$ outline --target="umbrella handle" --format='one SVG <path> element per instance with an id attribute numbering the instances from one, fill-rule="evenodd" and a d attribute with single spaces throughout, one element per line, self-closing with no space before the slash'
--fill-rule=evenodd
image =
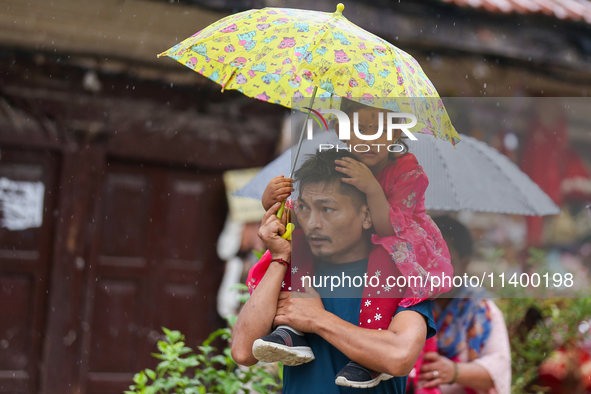
<path id="1" fill-rule="evenodd" d="M 292 233 L 295 228 L 295 225 L 292 223 L 288 223 L 286 227 L 286 231 L 285 232 L 281 237 L 289 241 L 291 241 L 292 237 L 291 238 Z"/>
<path id="2" fill-rule="evenodd" d="M 295 227 L 296 226 L 292 223 L 287 223 L 285 232 L 281 237 L 290 241 L 291 241 L 291 234 Z M 286 201 L 285 199 L 282 203 L 280 208 L 277 214 L 277 217 L 280 218 L 283 216 L 284 209 L 285 207 Z"/>
<path id="3" fill-rule="evenodd" d="M 280 208 L 277 213 L 277 217 L 280 219 L 282 218 L 286 202 L 286 200 L 285 199 L 282 203 Z"/>

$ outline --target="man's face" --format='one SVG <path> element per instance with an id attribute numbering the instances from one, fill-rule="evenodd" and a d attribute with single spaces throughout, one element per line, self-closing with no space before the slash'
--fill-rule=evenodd
<path id="1" fill-rule="evenodd" d="M 332 263 L 345 263 L 367 258 L 369 254 L 369 246 L 367 238 L 363 234 L 363 229 L 369 229 L 372 225 L 367 205 L 360 205 L 355 203 L 350 195 L 341 194 L 339 183 L 334 182 L 330 184 L 319 183 L 309 184 L 301 191 L 296 207 L 297 218 L 303 230 L 312 252 L 316 256 Z"/>

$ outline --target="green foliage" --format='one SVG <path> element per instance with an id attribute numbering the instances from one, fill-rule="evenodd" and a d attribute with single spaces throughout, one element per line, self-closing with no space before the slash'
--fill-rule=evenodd
<path id="1" fill-rule="evenodd" d="M 167 340 L 158 342 L 157 346 L 160 353 L 152 353 L 154 357 L 161 360 L 155 370 L 146 369 L 136 374 L 133 379 L 134 383 L 125 394 L 162 394 L 166 393 L 185 394 L 233 394 L 240 391 L 246 394 L 253 392 L 264 393 L 278 393 L 282 386 L 282 364 L 277 371 L 274 365 L 260 363 L 248 368 L 240 368 L 231 356 L 231 350 L 228 344 L 231 339 L 231 328 L 218 329 L 209 336 L 198 349 L 198 353 L 193 353 L 192 349 L 185 346 L 184 337 L 180 332 L 162 328 Z M 225 346 L 220 354 L 212 344 L 216 341 L 223 341 Z M 236 323 L 236 316 L 232 316 L 227 319 L 230 328 Z M 246 285 L 235 285 L 232 289 L 247 290 Z M 242 303 L 248 299 L 248 292 L 240 295 Z"/>
<path id="2" fill-rule="evenodd" d="M 532 386 L 538 376 L 539 366 L 550 356 L 552 352 L 560 348 L 568 349 L 577 345 L 581 338 L 581 334 L 578 330 L 579 324 L 591 316 L 591 298 L 555 299 L 513 298 L 509 299 L 495 300 L 504 314 L 509 333 L 512 361 L 512 393 L 536 392 L 536 388 Z"/>
<path id="3" fill-rule="evenodd" d="M 258 260 L 260 260 L 265 252 L 265 249 L 261 249 L 260 251 L 252 250 L 252 252 Z"/>
<path id="4" fill-rule="evenodd" d="M 555 351 L 561 348 L 568 349 L 580 343 L 582 336 L 578 329 L 580 323 L 591 316 L 591 298 L 528 298 L 528 294 L 532 294 L 532 288 L 526 288 L 518 287 L 511 290 L 496 293 L 508 298 L 494 300 L 503 312 L 509 334 L 512 360 L 512 393 L 537 392 L 542 392 L 545 388 L 535 386 L 540 365 Z M 526 269 L 530 272 L 536 272 L 541 275 L 549 271 L 545 260 L 546 256 L 543 250 L 530 248 Z"/>

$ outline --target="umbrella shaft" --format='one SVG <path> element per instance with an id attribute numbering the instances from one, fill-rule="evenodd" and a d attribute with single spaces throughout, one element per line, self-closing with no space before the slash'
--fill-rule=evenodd
<path id="1" fill-rule="evenodd" d="M 295 170 L 296 165 L 303 141 L 304 134 L 307 126 L 308 120 L 310 117 L 310 111 L 311 113 L 310 109 L 307 114 L 307 116 L 305 120 L 300 134 L 299 141 L 297 146 L 295 155 L 292 164 L 290 172 L 289 177 L 293 179 L 293 177 Z M 310 104 L 310 108 L 313 108 L 313 105 L 315 97 L 317 91 L 317 87 L 314 87 Z"/>

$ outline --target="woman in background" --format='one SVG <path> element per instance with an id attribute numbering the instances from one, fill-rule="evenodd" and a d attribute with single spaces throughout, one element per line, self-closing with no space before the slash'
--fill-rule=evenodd
<path id="1" fill-rule="evenodd" d="M 434 311 L 437 327 L 437 352 L 425 352 L 422 365 L 418 366 L 419 371 L 415 393 L 435 388 L 439 388 L 443 394 L 509 394 L 511 385 L 511 359 L 510 348 L 506 326 L 501 312 L 492 300 L 484 298 L 474 288 L 454 288 L 446 297 L 437 299 Z M 455 276 L 463 275 L 472 255 L 473 243 L 469 231 L 464 225 L 448 216 L 433 218 L 448 245 Z"/>

